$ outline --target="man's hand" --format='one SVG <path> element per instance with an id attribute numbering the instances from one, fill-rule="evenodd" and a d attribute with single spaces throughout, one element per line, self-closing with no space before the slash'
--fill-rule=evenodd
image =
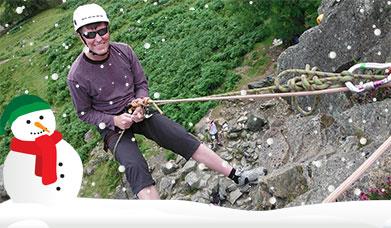
<path id="1" fill-rule="evenodd" d="M 130 128 L 134 121 L 132 115 L 128 113 L 124 113 L 120 115 L 114 117 L 114 125 L 118 127 L 123 130 Z"/>
<path id="2" fill-rule="evenodd" d="M 148 105 L 149 99 L 151 98 L 147 97 L 142 97 L 144 98 L 137 98 L 131 101 L 131 104 L 133 107 L 144 106 Z"/>
<path id="3" fill-rule="evenodd" d="M 144 108 L 142 107 L 138 107 L 133 111 L 132 116 L 133 121 L 137 123 L 143 121 L 145 117 L 144 114 Z"/>

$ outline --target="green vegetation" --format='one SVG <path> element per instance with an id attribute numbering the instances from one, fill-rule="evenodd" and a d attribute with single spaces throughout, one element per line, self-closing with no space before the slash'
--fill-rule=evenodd
<path id="1" fill-rule="evenodd" d="M 270 61 L 261 47 L 267 47 L 273 38 L 283 38 L 287 40 L 303 31 L 312 24 L 306 22 L 315 20 L 316 8 L 321 0 L 307 1 L 277 1 L 259 0 L 250 5 L 248 1 L 234 0 L 161 0 L 155 6 L 154 1 L 119 0 L 115 1 L 101 0 L 95 1 L 106 9 L 111 21 L 110 26 L 112 41 L 123 42 L 132 46 L 141 61 L 149 80 L 151 97 L 157 91 L 160 95 L 159 99 L 182 98 L 204 96 L 233 90 L 241 80 L 241 76 L 233 71 L 244 64 L 250 66 L 249 77 L 253 77 L 262 72 Z M 44 11 L 33 17 L 20 22 L 0 38 L 0 60 L 10 60 L 0 66 L 0 113 L 11 99 L 26 92 L 40 96 L 50 102 L 56 113 L 57 127 L 64 137 L 80 154 L 84 162 L 88 160 L 88 153 L 100 139 L 97 133 L 89 144 L 82 140 L 87 131 L 94 128 L 80 121 L 75 114 L 66 83 L 66 79 L 70 65 L 82 50 L 82 45 L 73 32 L 72 21 L 72 13 L 77 6 L 89 2 L 85 0 L 68 0 L 59 7 Z M 196 123 L 216 102 L 165 105 L 162 110 L 171 118 L 189 128 L 189 123 Z M 0 142 L 0 163 L 4 162 L 12 135 L 9 129 Z M 152 156 L 154 152 L 142 137 L 139 143 L 143 152 Z M 115 171 L 111 163 L 98 168 L 108 176 Z M 102 179 L 96 179 L 97 185 L 115 186 Z M 57 81 L 50 78 L 53 73 L 60 75 Z M 145 43 L 152 44 L 148 50 L 143 47 Z M 250 52 L 252 57 L 245 60 L 244 56 Z M 107 195 L 108 190 L 99 194 L 103 196 Z M 93 178 L 100 178 L 98 171 Z M 274 22 L 281 16 L 280 23 Z M 168 159 L 174 156 L 167 154 Z"/>

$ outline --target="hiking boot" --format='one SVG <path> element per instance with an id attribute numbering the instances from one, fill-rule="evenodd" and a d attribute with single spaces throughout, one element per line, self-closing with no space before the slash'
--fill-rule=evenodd
<path id="1" fill-rule="evenodd" d="M 260 176 L 264 176 L 267 175 L 268 172 L 266 168 L 260 167 L 258 167 L 253 169 L 247 170 L 243 170 L 239 168 L 236 172 L 235 175 L 239 176 L 238 180 L 238 184 L 237 184 L 239 187 L 248 184 L 257 183 L 258 180 Z"/>

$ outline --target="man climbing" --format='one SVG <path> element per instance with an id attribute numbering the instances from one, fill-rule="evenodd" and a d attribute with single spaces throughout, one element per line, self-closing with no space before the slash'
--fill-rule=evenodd
<path id="1" fill-rule="evenodd" d="M 246 171 L 236 170 L 206 146 L 187 132 L 183 127 L 157 112 L 149 118 L 145 118 L 143 106 L 138 106 L 131 114 L 124 111 L 130 103 L 137 104 L 145 102 L 148 98 L 148 84 L 141 65 L 132 48 L 125 44 L 110 42 L 109 21 L 106 13 L 102 7 L 96 4 L 87 4 L 79 7 L 74 11 L 73 20 L 74 28 L 84 47 L 82 52 L 73 63 L 69 73 L 67 82 L 75 109 L 80 119 L 90 124 L 96 125 L 104 141 L 105 147 L 113 151 L 115 146 L 115 157 L 119 163 L 125 167 L 126 177 L 134 193 L 141 199 L 159 199 L 159 195 L 149 170 L 147 163 L 142 155 L 134 138 L 134 134 L 141 134 L 162 146 L 182 156 L 187 160 L 191 158 L 230 178 L 240 186 L 257 180 L 260 175 L 266 174 L 266 170 L 262 168 Z M 118 141 L 121 131 L 125 131 L 122 138 Z"/>

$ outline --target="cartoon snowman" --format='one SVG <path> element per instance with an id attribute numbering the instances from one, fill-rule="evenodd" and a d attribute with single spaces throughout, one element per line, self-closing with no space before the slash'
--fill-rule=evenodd
<path id="1" fill-rule="evenodd" d="M 0 120 L 0 135 L 4 134 L 4 129 L 7 123 L 11 125 L 11 129 L 14 136 L 10 144 L 10 151 L 5 160 L 3 171 L 5 189 L 13 202 L 28 203 L 53 203 L 66 200 L 75 199 L 80 189 L 83 172 L 82 162 L 78 154 L 72 146 L 62 139 L 61 133 L 55 130 L 56 126 L 55 118 L 49 104 L 37 96 L 29 95 L 23 95 L 15 98 L 7 105 Z"/>

